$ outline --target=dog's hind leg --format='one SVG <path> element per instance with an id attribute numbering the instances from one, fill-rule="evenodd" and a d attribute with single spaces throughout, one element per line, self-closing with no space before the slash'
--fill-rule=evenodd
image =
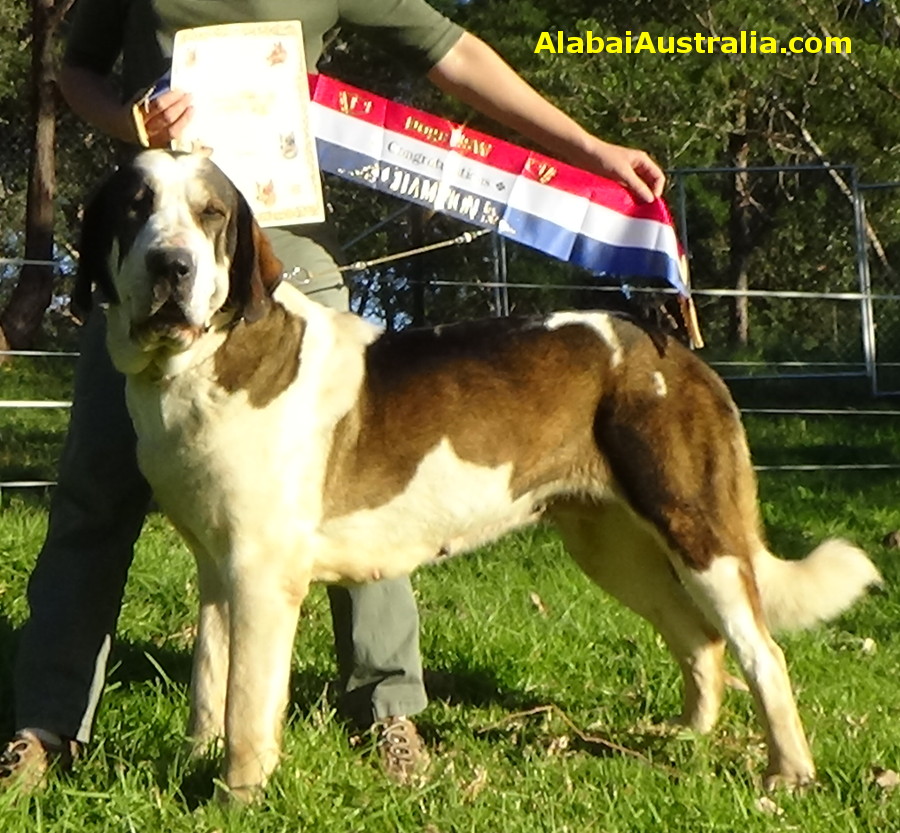
<path id="1" fill-rule="evenodd" d="M 676 564 L 686 588 L 709 617 L 717 622 L 740 666 L 757 702 L 767 738 L 768 758 L 766 786 L 771 788 L 783 783 L 788 786 L 803 785 L 814 781 L 815 773 L 812 758 L 796 706 L 783 653 L 770 635 L 764 620 L 757 587 L 749 561 L 730 555 L 724 555 L 714 559 L 706 569 L 698 570 L 692 566 Z"/>
<path id="2" fill-rule="evenodd" d="M 194 754 L 201 755 L 225 736 L 225 712 L 229 643 L 229 614 L 227 592 L 216 565 L 207 555 L 196 553 L 200 603 L 198 629 L 194 649 L 191 685 L 191 704 L 188 731 Z"/>
<path id="3" fill-rule="evenodd" d="M 300 606 L 308 591 L 309 581 L 308 575 L 289 570 L 265 553 L 233 554 L 229 566 L 230 644 L 225 721 L 225 748 L 224 779 L 230 796 L 244 802 L 257 798 L 280 758 L 282 727 L 288 695 L 292 651 Z"/>
<path id="4" fill-rule="evenodd" d="M 617 489 L 634 513 L 654 528 L 688 594 L 732 650 L 754 696 L 768 741 L 768 783 L 804 784 L 814 779 L 814 766 L 797 711 L 783 655 L 768 631 L 753 568 L 753 555 L 762 547 L 755 478 L 738 412 L 722 382 L 689 354 L 673 354 L 673 361 L 664 366 L 678 397 L 652 396 L 639 376 L 601 405 L 594 424 L 598 446 L 608 464 Z"/>
<path id="5" fill-rule="evenodd" d="M 662 545 L 649 529 L 621 504 L 609 502 L 600 504 L 577 504 L 551 511 L 567 549 L 588 577 L 611 595 L 652 624 L 663 638 L 679 665 L 683 679 L 683 709 L 676 722 L 699 732 L 707 732 L 713 728 L 718 716 L 723 695 L 724 675 L 724 641 L 696 606 L 680 582 Z"/>
<path id="6" fill-rule="evenodd" d="M 648 598 L 636 603 L 651 608 L 650 598 L 658 593 L 656 578 L 664 574 L 680 578 L 681 595 L 670 586 L 670 599 L 679 601 L 681 613 L 671 615 L 665 626 L 675 635 L 671 639 L 660 629 L 670 646 L 682 644 L 686 663 L 679 655 L 678 647 L 672 648 L 686 670 L 686 711 L 690 709 L 691 684 L 708 696 L 704 704 L 702 693 L 698 703 L 710 714 L 720 701 L 722 686 L 721 648 L 709 639 L 698 652 L 697 642 L 703 632 L 721 633 L 737 660 L 755 698 L 766 736 L 768 753 L 767 786 L 807 784 L 814 779 L 814 765 L 796 707 L 783 654 L 770 635 L 764 618 L 750 558 L 726 553 L 742 551 L 738 542 L 728 547 L 730 530 L 709 522 L 703 510 L 683 511 L 683 507 L 673 506 L 656 513 L 662 531 L 667 532 L 671 540 L 691 542 L 693 549 L 682 547 L 669 553 L 659 544 L 660 551 L 669 557 L 669 565 L 648 566 L 647 574 L 633 592 L 646 592 Z M 688 629 L 684 634 L 674 632 L 686 622 Z M 715 674 L 712 685 L 707 679 Z M 652 617 L 641 611 L 652 622 Z"/>

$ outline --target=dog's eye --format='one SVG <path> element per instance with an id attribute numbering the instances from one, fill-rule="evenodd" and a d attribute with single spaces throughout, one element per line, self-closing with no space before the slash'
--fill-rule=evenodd
<path id="1" fill-rule="evenodd" d="M 148 187 L 142 187 L 133 194 L 126 208 L 127 216 L 132 219 L 145 217 L 152 208 L 153 198 L 153 193 Z"/>
<path id="2" fill-rule="evenodd" d="M 224 205 L 215 201 L 211 201 L 204 206 L 200 213 L 201 220 L 205 222 L 217 222 L 226 218 L 226 211 Z"/>

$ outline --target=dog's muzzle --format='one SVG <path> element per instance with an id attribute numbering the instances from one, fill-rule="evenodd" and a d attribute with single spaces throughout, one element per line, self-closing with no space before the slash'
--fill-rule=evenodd
<path id="1" fill-rule="evenodd" d="M 173 347 L 187 347 L 204 330 L 192 322 L 189 313 L 191 295 L 197 272 L 197 261 L 191 249 L 175 246 L 160 246 L 148 250 L 144 258 L 144 267 L 150 290 L 149 304 L 146 319 L 132 326 L 132 335 L 138 342 L 171 342 Z"/>
<path id="2" fill-rule="evenodd" d="M 152 289 L 149 316 L 153 317 L 165 306 L 171 307 L 173 301 L 176 309 L 182 308 L 189 300 L 191 290 L 196 273 L 196 259 L 189 249 L 181 247 L 160 247 L 149 250 L 145 256 L 145 266 Z"/>

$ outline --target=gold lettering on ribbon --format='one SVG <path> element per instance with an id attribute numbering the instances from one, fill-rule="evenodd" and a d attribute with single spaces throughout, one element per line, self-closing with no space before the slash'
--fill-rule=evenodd
<path id="1" fill-rule="evenodd" d="M 414 116 L 408 116 L 403 124 L 405 129 L 423 136 L 430 142 L 440 144 L 446 143 L 450 138 L 450 134 L 445 130 L 425 124 Z"/>
<path id="2" fill-rule="evenodd" d="M 338 95 L 338 102 L 341 112 L 345 114 L 358 113 L 369 114 L 373 107 L 373 100 L 364 98 L 356 93 L 349 93 L 345 90 L 341 90 Z"/>
<path id="3" fill-rule="evenodd" d="M 480 157 L 485 158 L 489 155 L 493 147 L 492 143 L 464 136 L 463 136 L 460 142 L 460 147 L 469 152 Z"/>
<path id="4" fill-rule="evenodd" d="M 489 155 L 493 147 L 492 143 L 482 140 L 475 139 L 466 135 L 462 125 L 457 125 L 452 131 L 450 137 L 450 145 L 452 149 L 460 149 L 469 153 L 485 158 Z"/>
<path id="5" fill-rule="evenodd" d="M 557 168 L 547 163 L 539 162 L 533 159 L 529 159 L 527 164 L 529 169 L 535 176 L 538 181 L 542 184 L 547 184 L 555 177 L 558 172 Z"/>

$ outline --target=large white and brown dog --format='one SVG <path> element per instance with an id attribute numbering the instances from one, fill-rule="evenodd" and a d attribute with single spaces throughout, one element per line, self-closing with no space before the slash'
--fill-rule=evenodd
<path id="1" fill-rule="evenodd" d="M 127 379 L 127 401 L 136 428 L 140 464 L 158 500 L 197 557 L 201 615 L 194 660 L 190 730 L 199 745 L 225 737 L 224 782 L 240 798 L 257 792 L 277 764 L 297 615 L 311 581 L 360 582 L 408 573 L 421 564 L 458 553 L 544 517 L 556 525 L 570 553 L 591 579 L 658 628 L 685 677 L 682 722 L 702 732 L 714 726 L 722 697 L 724 646 L 731 648 L 756 698 L 768 745 L 767 782 L 797 785 L 813 780 L 814 769 L 783 658 L 769 630 L 807 626 L 838 614 L 880 577 L 863 552 L 841 541 L 827 541 L 801 562 L 782 562 L 768 551 L 761 532 L 754 473 L 737 409 L 723 383 L 705 364 L 676 342 L 662 343 L 628 320 L 603 313 L 561 312 L 542 317 L 478 322 L 391 334 L 353 315 L 326 309 L 279 281 L 281 268 L 235 187 L 206 158 L 148 150 L 110 176 L 86 209 L 76 300 L 87 306 L 93 284 L 105 301 L 110 354 Z"/>

